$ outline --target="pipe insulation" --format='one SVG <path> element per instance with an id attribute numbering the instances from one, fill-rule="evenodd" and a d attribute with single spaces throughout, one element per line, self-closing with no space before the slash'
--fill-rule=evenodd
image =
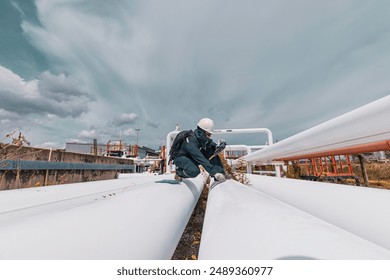
<path id="1" fill-rule="evenodd" d="M 390 224 L 387 219 L 390 217 L 390 191 L 382 189 L 351 186 L 347 185 L 326 183 L 265 176 L 246 175 L 255 189 L 306 212 L 307 212 L 340 228 L 353 233 L 378 245 L 390 250 Z"/>
<path id="2" fill-rule="evenodd" d="M 202 174 L 195 178 L 183 180 L 180 184 L 171 184 L 163 182 L 156 182 L 166 179 L 172 179 L 172 175 L 124 177 L 119 179 L 93 182 L 4 191 L 0 191 L 0 259 L 125 259 L 170 259 L 173 254 L 205 184 Z"/>
<path id="3" fill-rule="evenodd" d="M 209 193 L 199 253 L 200 260 L 222 259 L 322 259 L 390 259 L 390 251 L 367 240 L 351 232 L 347 231 L 316 216 L 311 213 L 297 208 L 263 192 L 235 181 L 229 180 L 214 187 Z"/>
<path id="4" fill-rule="evenodd" d="M 255 152 L 243 157 L 247 162 L 265 162 L 279 159 L 290 158 L 300 156 L 306 156 L 315 153 L 330 151 L 337 149 L 383 141 L 390 139 L 390 128 L 389 124 L 390 116 L 390 95 L 387 96 L 340 116 L 309 129 Z"/>

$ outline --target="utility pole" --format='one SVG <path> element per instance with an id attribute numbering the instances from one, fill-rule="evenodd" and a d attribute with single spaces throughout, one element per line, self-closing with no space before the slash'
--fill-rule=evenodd
<path id="1" fill-rule="evenodd" d="M 135 139 L 137 139 L 136 142 L 137 147 L 138 147 L 138 143 L 139 133 L 141 129 L 137 128 L 135 129 L 137 138 Z"/>
<path id="2" fill-rule="evenodd" d="M 361 168 L 363 178 L 364 182 L 364 184 L 367 188 L 369 185 L 368 178 L 366 169 L 364 156 L 362 154 L 358 154 L 358 156 Z"/>

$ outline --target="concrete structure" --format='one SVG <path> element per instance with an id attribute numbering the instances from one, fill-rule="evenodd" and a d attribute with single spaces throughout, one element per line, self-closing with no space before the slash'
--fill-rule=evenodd
<path id="1" fill-rule="evenodd" d="M 117 173 L 124 170 L 128 172 L 133 172 L 135 168 L 133 160 L 110 157 L 96 156 L 85 154 L 71 153 L 60 150 L 45 149 L 11 145 L 7 144 L 0 144 L 0 190 L 33 187 L 57 184 L 92 181 L 110 179 L 115 178 Z"/>
<path id="2" fill-rule="evenodd" d="M 65 151 L 68 152 L 86 154 L 93 154 L 94 152 L 94 147 L 93 143 L 87 143 L 67 142 L 66 145 Z M 138 152 L 138 157 L 141 158 L 145 158 L 147 155 L 152 156 L 156 156 L 160 155 L 153 149 L 144 146 L 140 147 L 139 146 L 137 150 Z M 98 143 L 96 149 L 97 147 L 97 155 L 103 156 L 107 149 L 107 145 L 105 144 Z"/>
<path id="3" fill-rule="evenodd" d="M 89 154 L 93 154 L 94 150 L 94 145 L 90 143 L 83 143 L 71 142 L 67 142 L 66 145 L 65 151 L 68 152 L 76 153 Z M 106 144 L 97 143 L 97 155 L 103 155 L 103 154 L 106 149 Z"/>

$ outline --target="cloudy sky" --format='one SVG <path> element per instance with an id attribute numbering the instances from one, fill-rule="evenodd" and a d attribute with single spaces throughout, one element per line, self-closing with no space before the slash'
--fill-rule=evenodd
<path id="1" fill-rule="evenodd" d="M 7 142 L 6 134 L 22 132 L 32 145 L 61 148 L 69 141 L 90 142 L 96 137 L 100 143 L 121 137 L 129 144 L 136 143 L 135 129 L 140 129 L 139 144 L 154 148 L 164 144 L 166 135 L 179 124 L 182 129 L 194 128 L 199 118 L 208 117 L 214 119 L 217 128 L 246 128 L 267 127 L 273 131 L 274 139 L 281 140 L 344 113 L 387 95 L 390 91 L 390 2 L 386 0 L 336 0 L 324 1 L 302 0 L 117 0 L 110 1 L 102 0 L 1 0 L 0 5 L 0 141 Z M 227 140 L 237 144 L 262 144 L 261 136 L 253 134 Z"/>

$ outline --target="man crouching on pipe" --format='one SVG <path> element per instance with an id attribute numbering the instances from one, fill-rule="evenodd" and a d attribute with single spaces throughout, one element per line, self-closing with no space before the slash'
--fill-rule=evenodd
<path id="1" fill-rule="evenodd" d="M 211 138 L 214 126 L 214 121 L 208 118 L 203 118 L 197 123 L 197 127 L 192 134 L 183 141 L 175 158 L 174 159 L 174 163 L 176 167 L 176 172 L 175 179 L 180 181 L 184 178 L 193 178 L 199 175 L 201 171 L 198 165 L 200 165 L 217 181 L 226 181 L 226 174 L 221 160 L 217 153 L 221 152 L 227 144 L 223 142 L 219 147 Z"/>

